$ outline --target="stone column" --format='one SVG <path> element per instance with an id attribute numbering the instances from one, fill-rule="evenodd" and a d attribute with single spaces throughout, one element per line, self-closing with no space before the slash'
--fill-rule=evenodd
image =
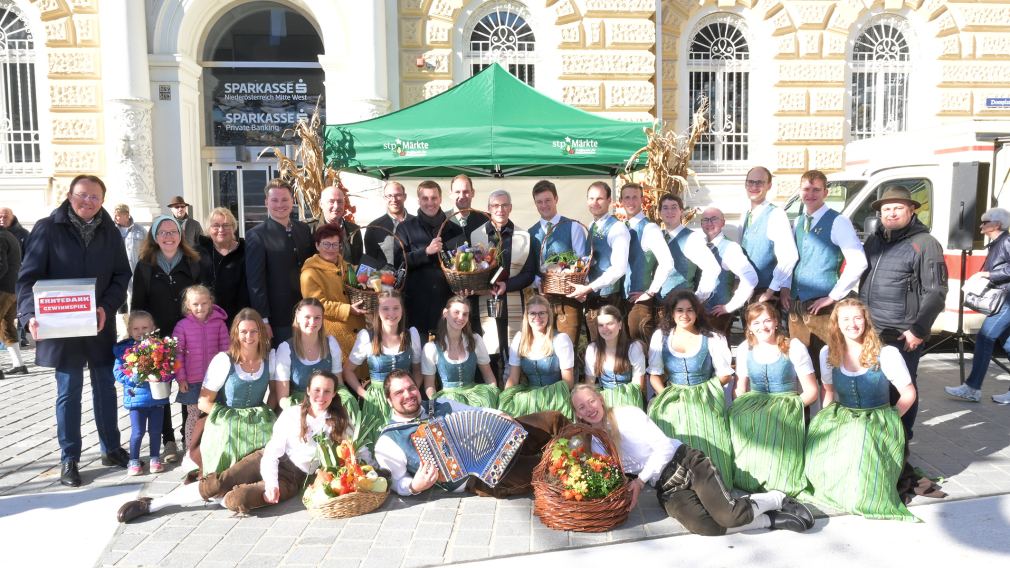
<path id="1" fill-rule="evenodd" d="M 153 104 L 150 98 L 150 84 L 148 67 L 145 8 L 145 3 L 131 0 L 104 0 L 100 14 L 101 20 L 106 156 L 107 183 L 110 195 L 106 205 L 120 200 L 128 204 L 135 221 L 149 221 L 163 210 L 157 200 L 154 176 L 151 116 Z"/>
<path id="2" fill-rule="evenodd" d="M 326 122 L 330 124 L 350 122 L 372 118 L 388 113 L 391 109 L 388 93 L 386 11 L 384 1 L 364 2 L 354 0 L 345 2 L 342 12 L 352 14 L 356 23 L 348 28 L 350 33 L 344 38 L 323 38 L 328 53 L 318 56 L 325 75 L 325 92 Z M 337 45 L 342 49 L 337 53 Z"/>

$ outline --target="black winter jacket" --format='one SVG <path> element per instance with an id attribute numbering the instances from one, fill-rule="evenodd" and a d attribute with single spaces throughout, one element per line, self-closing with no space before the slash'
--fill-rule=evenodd
<path id="1" fill-rule="evenodd" d="M 160 335 L 167 336 L 172 333 L 176 324 L 183 318 L 182 309 L 182 299 L 185 289 L 200 282 L 200 262 L 182 258 L 168 275 L 157 263 L 153 265 L 142 260 L 138 262 L 134 274 L 131 310 L 144 310 L 152 314 L 156 327 L 160 330 Z"/>
<path id="2" fill-rule="evenodd" d="M 993 286 L 1005 290 L 1010 290 L 1010 234 L 1005 231 L 987 246 L 989 250 L 985 261 L 982 270 L 989 272 L 989 280 Z"/>

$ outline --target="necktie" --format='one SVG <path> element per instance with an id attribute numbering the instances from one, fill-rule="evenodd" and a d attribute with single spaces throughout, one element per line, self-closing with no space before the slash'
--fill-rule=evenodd
<path id="1" fill-rule="evenodd" d="M 545 236 L 551 233 L 552 228 L 554 224 L 550 221 L 548 221 L 545 226 Z"/>
<path id="2" fill-rule="evenodd" d="M 804 231 L 805 233 L 809 233 L 811 228 L 812 220 L 812 216 L 810 215 L 804 215 Z"/>
<path id="3" fill-rule="evenodd" d="M 748 227 L 752 219 L 752 210 L 748 209 L 746 213 L 742 233 L 746 233 Z"/>

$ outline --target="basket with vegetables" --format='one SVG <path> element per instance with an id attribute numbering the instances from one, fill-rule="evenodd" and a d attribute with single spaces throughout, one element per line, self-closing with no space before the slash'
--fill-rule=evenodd
<path id="1" fill-rule="evenodd" d="M 581 285 L 586 284 L 594 251 L 588 228 L 578 220 L 570 220 L 571 223 L 576 223 L 586 231 L 589 250 L 588 255 L 579 257 L 574 251 L 566 251 L 545 256 L 546 246 L 551 235 L 559 226 L 567 227 L 563 222 L 551 227 L 545 235 L 541 244 L 540 258 L 544 259 L 541 265 L 541 289 L 544 294 L 566 295 L 572 292 L 576 284 Z"/>
<path id="2" fill-rule="evenodd" d="M 345 440 L 336 446 L 326 434 L 319 433 L 314 438 L 318 444 L 317 453 L 320 463 L 312 481 L 304 491 L 302 501 L 312 515 L 327 518 L 345 518 L 368 513 L 381 506 L 388 496 L 388 483 L 385 477 L 380 476 L 371 466 L 358 463 L 353 443 Z"/>
<path id="3" fill-rule="evenodd" d="M 378 260 L 363 258 L 359 265 L 348 264 L 347 278 L 344 282 L 344 288 L 350 303 L 361 303 L 361 308 L 370 315 L 377 309 L 379 294 L 384 291 L 397 290 L 402 290 L 406 280 L 406 249 L 404 243 L 392 231 L 380 226 L 368 226 L 367 230 L 379 230 L 390 234 L 395 241 L 400 247 L 404 261 L 401 267 L 397 269 L 387 264 L 383 265 Z M 348 236 L 349 241 L 354 233 Z"/>
<path id="4" fill-rule="evenodd" d="M 471 245 L 464 244 L 454 249 L 445 250 L 438 256 L 441 267 L 448 283 L 454 294 L 460 294 L 466 291 L 476 294 L 487 293 L 491 287 L 491 280 L 500 265 L 501 252 L 493 246 L 487 246 L 479 244 Z M 452 216 L 475 211 L 488 215 L 487 213 L 476 209 L 468 209 L 464 208 L 447 217 L 437 231 L 440 236 L 446 224 Z M 499 233 L 498 241 L 502 240 Z"/>

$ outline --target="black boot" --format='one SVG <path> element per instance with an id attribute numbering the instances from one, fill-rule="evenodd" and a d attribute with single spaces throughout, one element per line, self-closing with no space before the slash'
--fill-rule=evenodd
<path id="1" fill-rule="evenodd" d="M 121 448 L 117 447 L 112 449 L 106 454 L 102 454 L 101 461 L 102 465 L 107 466 L 115 466 L 125 468 L 127 469 L 130 457 L 128 453 Z"/>
<path id="2" fill-rule="evenodd" d="M 26 365 L 21 365 L 11 369 L 7 371 L 7 374 L 13 375 L 18 374 L 27 374 L 28 372 Z"/>
<path id="3" fill-rule="evenodd" d="M 77 460 L 68 460 L 62 463 L 60 481 L 62 485 L 70 487 L 79 487 L 81 484 L 81 478 L 79 472 Z"/>

